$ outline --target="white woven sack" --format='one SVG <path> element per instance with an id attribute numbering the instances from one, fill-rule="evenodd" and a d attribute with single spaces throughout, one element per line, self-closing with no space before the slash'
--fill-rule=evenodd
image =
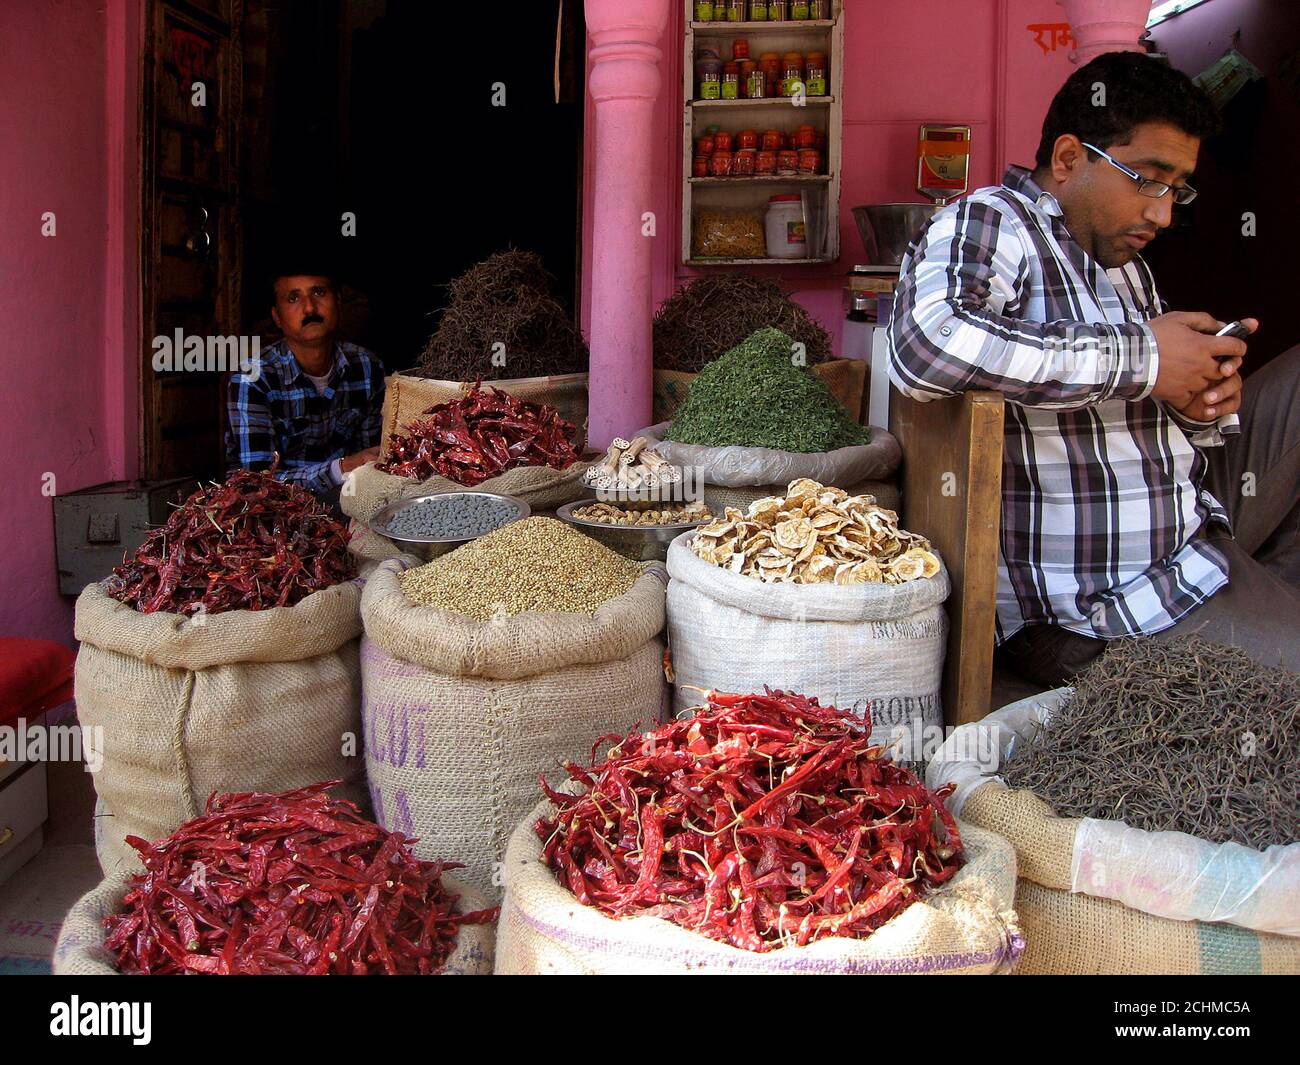
<path id="1" fill-rule="evenodd" d="M 876 741 L 887 743 L 896 727 L 942 725 L 941 682 L 948 625 L 942 604 L 951 589 L 946 567 L 933 577 L 896 585 L 871 583 L 848 586 L 767 583 L 706 563 L 689 549 L 690 532 L 672 542 L 667 561 L 671 579 L 667 600 L 671 656 L 677 686 L 673 707 L 678 714 L 700 700 L 687 686 L 733 692 L 761 691 L 764 685 L 815 697 L 823 704 L 870 715 Z"/>

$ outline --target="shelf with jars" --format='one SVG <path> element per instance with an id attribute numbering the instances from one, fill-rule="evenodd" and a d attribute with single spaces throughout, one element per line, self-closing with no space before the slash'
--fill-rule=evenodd
<path id="1" fill-rule="evenodd" d="M 827 17 L 809 18 L 790 19 L 791 4 L 777 10 L 782 19 L 754 18 L 752 0 L 739 7 L 715 4 L 712 18 L 701 17 L 707 5 L 681 0 L 685 5 L 683 97 L 682 263 L 694 266 L 715 265 L 824 263 L 838 260 L 844 33 L 844 0 L 808 5 L 811 11 Z M 766 17 L 774 5 L 762 4 Z M 733 9 L 737 18 L 723 22 Z"/>

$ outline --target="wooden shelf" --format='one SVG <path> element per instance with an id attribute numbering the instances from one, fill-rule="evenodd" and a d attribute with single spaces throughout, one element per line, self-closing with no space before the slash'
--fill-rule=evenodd
<path id="1" fill-rule="evenodd" d="M 701 258 L 686 260 L 685 265 L 693 267 L 739 265 L 767 265 L 778 266 L 823 264 L 832 263 L 837 260 L 826 258 L 792 259 L 773 258 Z"/>
<path id="2" fill-rule="evenodd" d="M 831 19 L 800 21 L 697 22 L 692 0 L 679 0 L 685 19 L 681 40 L 683 65 L 680 98 L 683 103 L 680 263 L 690 267 L 728 266 L 785 267 L 834 264 L 840 260 L 843 102 L 846 0 L 831 0 Z M 829 63 L 827 95 L 725 100 L 696 100 L 695 66 L 699 42 L 708 41 L 726 52 L 726 42 L 742 37 L 751 37 L 750 55 L 755 58 L 763 51 L 826 51 Z M 827 174 L 706 177 L 693 177 L 694 141 L 708 126 L 770 128 L 792 134 L 800 123 L 812 123 L 827 134 L 823 162 Z M 802 193 L 807 206 L 808 258 L 694 258 L 693 230 L 697 205 L 709 210 L 742 211 L 762 218 L 771 195 L 783 192 Z"/>
<path id="3" fill-rule="evenodd" d="M 752 175 L 754 176 L 691 177 L 688 182 L 695 187 L 726 187 L 743 185 L 782 184 L 826 184 L 832 181 L 833 175 Z"/>
<path id="4" fill-rule="evenodd" d="M 702 100 L 694 99 L 689 102 L 691 107 L 701 110 L 719 108 L 723 109 L 753 107 L 783 107 L 797 109 L 808 107 L 830 107 L 836 102 L 833 96 L 807 96 L 803 105 L 793 104 L 794 97 L 767 97 L 755 99 L 745 98 L 734 100 Z"/>
<path id="5" fill-rule="evenodd" d="M 698 36 L 721 35 L 749 35 L 766 31 L 786 34 L 815 32 L 820 34 L 835 27 L 835 20 L 787 20 L 781 21 L 707 22 L 692 21 L 691 30 Z"/>

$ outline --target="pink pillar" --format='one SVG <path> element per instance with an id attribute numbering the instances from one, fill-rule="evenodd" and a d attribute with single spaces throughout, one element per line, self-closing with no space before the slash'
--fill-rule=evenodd
<path id="1" fill-rule="evenodd" d="M 667 230 L 656 237 L 646 235 L 647 227 L 670 226 L 670 218 L 644 219 L 652 207 L 651 155 L 654 104 L 661 86 L 659 41 L 668 21 L 670 0 L 586 0 L 585 13 L 590 40 L 589 86 L 595 105 L 594 181 L 588 193 L 593 199 L 591 269 L 589 447 L 604 449 L 615 436 L 627 436 L 650 424 L 652 405 L 651 276 L 653 239 L 672 239 Z"/>
<path id="2" fill-rule="evenodd" d="M 1151 6 L 1150 0 L 1057 0 L 1064 8 L 1077 47 L 1070 57 L 1080 67 L 1103 53 L 1114 51 L 1142 51 L 1139 41 L 1144 31 Z"/>

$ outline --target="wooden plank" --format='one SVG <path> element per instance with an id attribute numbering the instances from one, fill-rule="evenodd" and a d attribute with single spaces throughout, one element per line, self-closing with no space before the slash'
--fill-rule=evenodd
<path id="1" fill-rule="evenodd" d="M 981 719 L 988 712 L 992 677 L 1001 501 L 1001 480 L 1004 409 L 1001 394 L 976 390 L 952 399 L 923 403 L 895 393 L 891 400 L 891 431 L 899 438 L 903 451 L 903 525 L 930 538 L 942 555 L 954 586 L 947 605 L 950 629 L 944 672 L 943 697 L 946 724 L 955 725 Z"/>

